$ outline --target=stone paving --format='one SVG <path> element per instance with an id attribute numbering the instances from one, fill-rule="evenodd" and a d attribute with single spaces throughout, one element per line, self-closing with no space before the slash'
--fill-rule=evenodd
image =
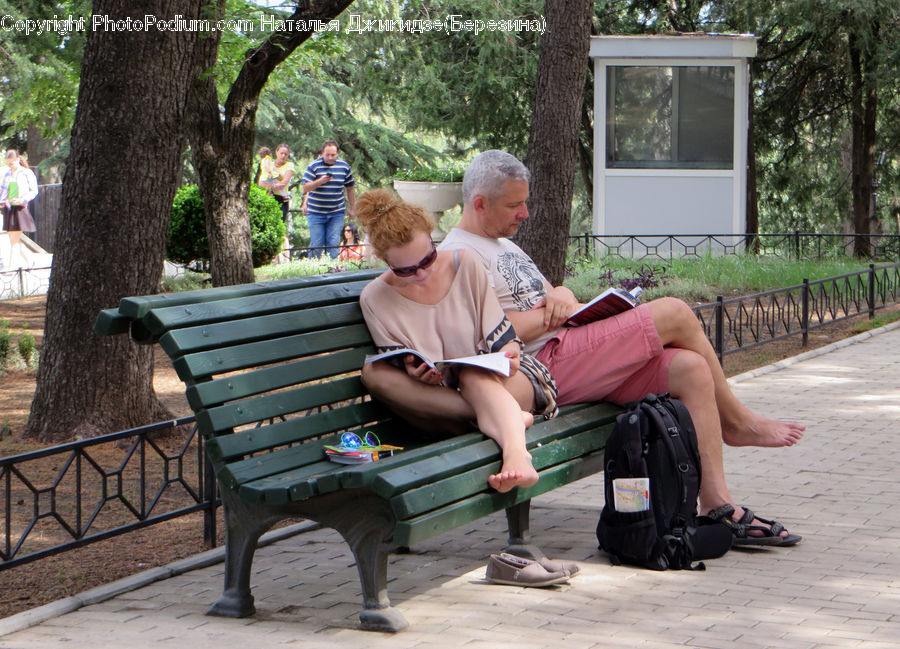
<path id="1" fill-rule="evenodd" d="M 207 617 L 203 613 L 222 588 L 221 550 L 0 621 L 0 649 L 183 647 L 229 649 L 297 647 L 521 649 L 670 648 L 894 649 L 900 645 L 900 521 L 890 510 L 900 499 L 896 459 L 900 453 L 900 323 L 829 347 L 827 353 L 812 352 L 732 380 L 734 390 L 747 405 L 768 416 L 805 422 L 809 427 L 801 444 L 789 449 L 725 448 L 731 493 L 763 516 L 776 517 L 805 538 L 798 547 L 731 551 L 723 558 L 707 562 L 706 572 L 656 572 L 612 565 L 596 549 L 594 529 L 602 504 L 602 476 L 593 476 L 535 499 L 532 512 L 533 540 L 551 556 L 580 561 L 583 572 L 568 584 L 540 590 L 490 585 L 483 578 L 487 555 L 505 544 L 505 522 L 502 514 L 438 537 L 391 561 L 390 599 L 410 622 L 410 629 L 395 635 L 358 631 L 356 622 L 361 602 L 356 570 L 346 546 L 332 530 L 316 529 L 276 541 L 259 550 L 254 566 L 253 586 L 258 615 L 242 620 Z"/>

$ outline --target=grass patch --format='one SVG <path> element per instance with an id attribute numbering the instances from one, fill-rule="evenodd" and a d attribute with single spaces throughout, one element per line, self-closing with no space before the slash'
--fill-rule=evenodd
<path id="1" fill-rule="evenodd" d="M 614 257 L 575 260 L 567 269 L 567 278 L 564 283 L 582 301 L 589 299 L 610 285 L 628 288 L 636 284 L 644 288 L 643 301 L 665 296 L 676 296 L 691 302 L 713 302 L 718 295 L 729 296 L 754 293 L 802 284 L 803 279 L 818 280 L 868 269 L 867 262 L 853 259 L 833 260 L 790 260 L 745 255 L 707 256 L 697 258 L 678 258 L 666 260 L 631 260 Z"/>
<path id="2" fill-rule="evenodd" d="M 854 324 L 854 329 L 863 332 L 879 328 L 896 321 L 900 320 L 900 312 L 892 313 L 878 315 L 871 319 L 866 321 L 860 322 Z"/>

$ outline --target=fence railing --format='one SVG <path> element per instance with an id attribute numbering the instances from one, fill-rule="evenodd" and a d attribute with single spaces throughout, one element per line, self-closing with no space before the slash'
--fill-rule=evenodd
<path id="1" fill-rule="evenodd" d="M 47 293 L 49 286 L 51 267 L 35 267 L 31 268 L 0 269 L 0 300 L 13 299 L 18 299 Z"/>
<path id="2" fill-rule="evenodd" d="M 198 511 L 203 513 L 203 537 L 208 543 L 215 544 L 217 500 L 214 475 L 203 451 L 203 441 L 194 426 L 182 433 L 194 421 L 193 416 L 0 459 L 0 570 L 8 568 Z M 900 262 L 857 272 L 757 294 L 692 307 L 721 361 L 724 356 L 789 336 L 800 335 L 805 346 L 809 331 L 862 313 L 873 317 L 877 310 L 900 302 Z"/>
<path id="3" fill-rule="evenodd" d="M 724 356 L 797 334 L 802 335 L 802 345 L 806 347 L 809 331 L 862 314 L 867 314 L 873 319 L 877 310 L 900 302 L 900 263 L 878 267 L 871 263 L 869 269 L 825 279 L 812 281 L 806 280 L 801 284 L 748 296 L 726 299 L 719 296 L 715 303 L 693 307 L 721 363 Z"/>
<path id="4" fill-rule="evenodd" d="M 686 257 L 701 257 L 707 254 L 722 255 L 751 253 L 766 256 L 793 259 L 816 259 L 851 256 L 856 254 L 858 242 L 863 242 L 862 248 L 868 258 L 882 260 L 900 260 L 900 235 L 890 234 L 874 234 L 868 235 L 803 233 L 795 231 L 790 233 L 756 234 L 614 235 L 583 234 L 570 236 L 571 252 L 589 257 L 598 256 L 614 256 L 636 260 L 650 258 L 666 259 Z"/>
<path id="5" fill-rule="evenodd" d="M 213 545 L 216 538 L 216 508 L 218 504 L 214 474 L 204 451 L 203 441 L 191 416 L 0 459 L 0 527 L 0 570 L 16 566 L 195 512 L 203 512 L 203 538 Z"/>

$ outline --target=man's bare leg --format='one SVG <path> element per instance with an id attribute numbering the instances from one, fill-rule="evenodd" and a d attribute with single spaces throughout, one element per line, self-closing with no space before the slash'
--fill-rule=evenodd
<path id="1" fill-rule="evenodd" d="M 700 511 L 704 514 L 725 504 L 734 506 L 733 520 L 738 521 L 745 511 L 736 504 L 728 489 L 725 476 L 720 418 L 716 408 L 715 382 L 705 359 L 697 353 L 685 350 L 674 355 L 669 367 L 669 389 L 672 396 L 682 401 L 689 410 L 697 434 L 702 470 L 702 478 L 700 488 Z M 764 536 L 760 530 L 747 532 L 754 536 Z M 754 519 L 753 524 L 766 527 L 760 520 Z M 787 536 L 788 532 L 783 530 L 781 537 Z"/>
<path id="2" fill-rule="evenodd" d="M 692 351 L 703 357 L 709 368 L 715 387 L 715 401 L 720 419 L 723 440 L 729 445 L 771 447 L 790 446 L 796 444 L 802 437 L 806 425 L 769 419 L 753 412 L 737 399 L 731 390 L 713 349 L 693 312 L 683 301 L 672 298 L 662 298 L 649 302 L 653 319 L 663 345 Z"/>

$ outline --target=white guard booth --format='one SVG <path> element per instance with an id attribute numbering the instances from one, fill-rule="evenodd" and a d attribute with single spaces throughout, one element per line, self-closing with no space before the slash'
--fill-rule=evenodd
<path id="1" fill-rule="evenodd" d="M 753 35 L 713 35 L 687 34 L 666 36 L 603 36 L 591 38 L 590 54 L 594 67 L 594 154 L 593 233 L 602 236 L 595 252 L 627 256 L 700 254 L 710 241 L 699 235 L 734 235 L 746 232 L 746 180 L 748 128 L 749 64 L 758 49 Z M 642 236 L 636 241 L 617 238 L 621 235 L 680 235 L 671 240 L 660 236 Z M 741 236 L 724 236 L 726 245 L 743 244 Z"/>

